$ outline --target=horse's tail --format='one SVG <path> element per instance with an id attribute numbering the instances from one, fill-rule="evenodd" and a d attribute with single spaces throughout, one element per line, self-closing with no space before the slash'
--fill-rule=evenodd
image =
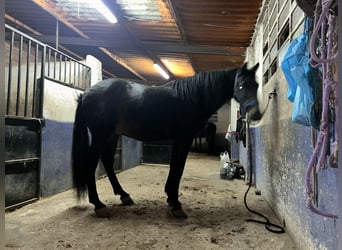
<path id="1" fill-rule="evenodd" d="M 88 172 L 87 167 L 88 165 L 86 161 L 86 157 L 89 150 L 89 143 L 88 130 L 84 119 L 82 107 L 82 94 L 80 94 L 78 98 L 78 105 L 76 111 L 74 125 L 73 130 L 72 153 L 72 163 L 73 181 L 73 185 L 77 192 L 77 196 L 79 199 L 84 196 L 87 190 L 87 178 L 88 180 L 87 174 Z"/>

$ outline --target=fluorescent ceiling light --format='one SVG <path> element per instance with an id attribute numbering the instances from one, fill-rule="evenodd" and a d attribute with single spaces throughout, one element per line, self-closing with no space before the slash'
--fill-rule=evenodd
<path id="1" fill-rule="evenodd" d="M 158 64 L 154 63 L 154 67 L 158 72 L 160 74 L 166 79 L 169 79 L 170 78 L 168 74 L 166 73 L 164 69 L 161 68 Z"/>
<path id="2" fill-rule="evenodd" d="M 113 14 L 101 0 L 90 0 L 89 3 L 91 3 L 93 7 L 97 9 L 109 22 L 113 23 L 117 23 L 117 19 Z"/>

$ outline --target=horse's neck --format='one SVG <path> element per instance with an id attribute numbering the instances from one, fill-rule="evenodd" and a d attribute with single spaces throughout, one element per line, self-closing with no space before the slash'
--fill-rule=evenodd
<path id="1" fill-rule="evenodd" d="M 207 118 L 219 109 L 222 105 L 233 97 L 234 85 L 236 70 L 220 70 L 222 71 L 203 72 L 196 75 L 195 76 L 177 80 L 175 80 L 165 85 L 177 90 L 176 92 L 178 97 L 183 100 L 186 101 L 188 108 L 200 109 L 203 116 Z"/>
<path id="2" fill-rule="evenodd" d="M 207 112 L 211 114 L 215 112 L 228 101 L 233 98 L 234 88 L 235 77 L 237 69 L 232 69 L 234 70 L 229 70 L 213 72 L 207 73 L 211 75 L 206 76 L 211 78 L 209 79 L 211 80 L 205 81 L 206 85 L 204 89 L 205 93 L 204 92 L 205 100 L 205 108 Z"/>

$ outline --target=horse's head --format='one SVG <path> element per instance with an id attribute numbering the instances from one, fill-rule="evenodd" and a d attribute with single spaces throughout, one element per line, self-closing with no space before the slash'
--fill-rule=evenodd
<path id="1" fill-rule="evenodd" d="M 242 68 L 237 71 L 235 79 L 234 88 L 234 97 L 240 104 L 245 111 L 248 112 L 249 116 L 252 120 L 260 120 L 262 116 L 259 109 L 259 105 L 257 95 L 258 84 L 255 79 L 255 73 L 259 65 L 258 63 L 253 67 L 251 69 L 247 69 L 247 64 L 245 63 Z"/>

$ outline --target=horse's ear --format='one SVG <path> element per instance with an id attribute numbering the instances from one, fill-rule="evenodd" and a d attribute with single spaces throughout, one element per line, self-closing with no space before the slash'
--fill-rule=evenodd
<path id="1" fill-rule="evenodd" d="M 242 71 L 246 71 L 247 69 L 247 63 L 244 63 L 242 67 Z"/>
<path id="2" fill-rule="evenodd" d="M 257 68 L 258 70 L 259 64 L 258 62 L 257 64 L 249 70 L 256 72 Z"/>

